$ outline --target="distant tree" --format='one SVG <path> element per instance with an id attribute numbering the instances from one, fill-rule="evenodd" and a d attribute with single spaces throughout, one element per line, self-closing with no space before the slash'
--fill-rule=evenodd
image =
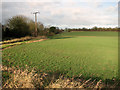
<path id="1" fill-rule="evenodd" d="M 68 32 L 68 28 L 63 29 L 67 32 Z"/>
<path id="2" fill-rule="evenodd" d="M 51 32 L 55 33 L 56 31 L 56 27 L 52 26 L 51 28 L 50 26 L 49 32 Z"/>
<path id="3" fill-rule="evenodd" d="M 88 29 L 84 27 L 82 29 L 83 31 L 87 31 Z"/>
<path id="4" fill-rule="evenodd" d="M 94 31 L 97 31 L 98 29 L 96 26 L 92 28 Z"/>
<path id="5" fill-rule="evenodd" d="M 46 36 L 47 34 L 46 29 L 44 29 L 44 25 L 40 22 L 39 23 L 38 21 L 37 26 L 38 35 L 41 35 L 44 36 L 42 35 Z"/>
<path id="6" fill-rule="evenodd" d="M 37 26 L 38 30 L 38 33 L 43 30 L 44 30 L 44 25 L 40 22 L 38 22 L 37 24 L 38 28 Z"/>
<path id="7" fill-rule="evenodd" d="M 33 36 L 34 36 L 35 30 L 35 24 L 33 20 L 30 20 L 28 23 L 30 35 Z"/>
<path id="8" fill-rule="evenodd" d="M 56 27 L 52 26 L 52 28 L 51 26 L 49 30 L 50 34 L 51 32 L 56 34 L 60 31 L 57 30 L 60 30 Z"/>

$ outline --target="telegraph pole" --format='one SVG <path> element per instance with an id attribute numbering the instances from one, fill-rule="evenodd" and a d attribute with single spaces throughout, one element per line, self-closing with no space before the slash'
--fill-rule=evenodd
<path id="1" fill-rule="evenodd" d="M 41 12 L 35 12 L 32 14 L 35 14 L 35 34 L 34 34 L 36 38 L 37 36 L 37 14 Z"/>

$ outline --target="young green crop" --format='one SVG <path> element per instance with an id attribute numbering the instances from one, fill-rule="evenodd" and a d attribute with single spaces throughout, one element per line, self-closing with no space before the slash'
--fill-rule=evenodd
<path id="1" fill-rule="evenodd" d="M 88 78 L 90 77 L 104 79 L 102 80 L 108 79 L 117 78 L 118 72 L 118 41 L 117 32 L 71 32 L 69 33 L 65 33 L 52 37 L 53 39 L 46 40 L 46 41 L 23 44 L 19 46 L 9 48 L 4 50 L 3 53 L 3 65 L 10 66 L 17 66 L 24 67 L 26 64 L 32 68 L 33 67 L 35 67 L 40 70 L 46 72 L 55 72 L 65 74 L 70 77 L 75 76 L 79 76 L 81 73 L 84 77 Z"/>

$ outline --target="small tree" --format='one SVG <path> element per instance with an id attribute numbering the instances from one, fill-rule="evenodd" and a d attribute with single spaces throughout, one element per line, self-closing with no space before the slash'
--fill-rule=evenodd
<path id="1" fill-rule="evenodd" d="M 44 25 L 40 22 L 38 22 L 37 25 L 38 34 L 40 34 L 44 29 Z"/>
<path id="2" fill-rule="evenodd" d="M 23 16 L 16 16 L 12 17 L 12 18 L 8 20 L 7 26 L 10 30 L 11 33 L 12 31 L 12 36 L 15 37 L 22 37 L 28 35 L 30 35 L 29 27 L 28 22 L 29 19 Z"/>
<path id="3" fill-rule="evenodd" d="M 59 32 L 59 28 L 52 26 L 51 28 L 50 26 L 49 32 L 51 33 L 58 34 Z"/>
<path id="4" fill-rule="evenodd" d="M 94 31 L 97 31 L 98 29 L 96 26 L 92 28 Z"/>
<path id="5" fill-rule="evenodd" d="M 29 31 L 31 36 L 34 36 L 35 32 L 35 24 L 33 20 L 30 20 L 28 23 L 29 27 Z"/>
<path id="6" fill-rule="evenodd" d="M 55 33 L 56 31 L 55 32 L 56 28 L 57 27 L 52 27 L 54 26 L 50 27 L 49 32 L 51 32 Z"/>

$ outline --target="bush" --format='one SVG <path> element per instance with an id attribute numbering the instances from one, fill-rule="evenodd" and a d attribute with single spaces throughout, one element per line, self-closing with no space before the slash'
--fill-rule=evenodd
<path id="1" fill-rule="evenodd" d="M 60 32 L 59 28 L 53 26 L 52 27 L 51 26 L 49 30 L 50 34 L 51 32 L 55 34 L 61 33 Z"/>
<path id="2" fill-rule="evenodd" d="M 27 23 L 29 19 L 23 16 L 14 16 L 14 17 L 8 20 L 7 26 L 9 30 L 9 33 L 6 34 L 9 34 L 10 32 L 10 36 L 15 37 L 23 37 L 29 35 L 30 35 L 29 27 L 28 23 Z M 7 29 L 6 33 L 8 31 Z"/>

